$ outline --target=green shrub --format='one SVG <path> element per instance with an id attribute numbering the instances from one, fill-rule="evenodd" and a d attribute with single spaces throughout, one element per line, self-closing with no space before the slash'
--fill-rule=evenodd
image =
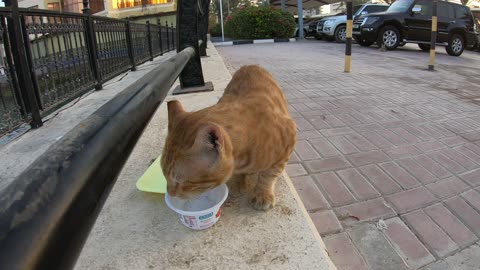
<path id="1" fill-rule="evenodd" d="M 230 37 L 238 39 L 253 39 L 276 38 L 287 38 L 291 36 L 295 28 L 295 22 L 294 17 L 290 13 L 264 6 L 253 6 L 251 7 L 241 8 L 232 15 L 226 18 L 225 27 L 225 34 Z"/>
<path id="2" fill-rule="evenodd" d="M 212 27 L 211 27 L 209 31 L 210 35 L 214 37 L 221 36 L 222 32 L 221 34 L 221 25 L 218 23 L 216 24 Z"/>

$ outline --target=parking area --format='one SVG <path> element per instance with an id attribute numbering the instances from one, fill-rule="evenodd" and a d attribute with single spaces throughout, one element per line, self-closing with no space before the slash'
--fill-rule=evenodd
<path id="1" fill-rule="evenodd" d="M 287 171 L 328 248 L 329 253 L 339 270 L 348 269 L 476 269 L 480 263 L 480 157 L 480 52 L 465 51 L 460 57 L 448 56 L 443 47 L 437 48 L 436 72 L 427 71 L 429 55 L 421 50 L 414 44 L 405 46 L 394 51 L 383 51 L 373 46 L 367 48 L 353 45 L 351 73 L 343 73 L 345 45 L 317 40 L 306 40 L 301 42 L 217 47 L 231 72 L 246 64 L 259 64 L 269 70 L 281 85 L 287 96 L 291 112 L 298 126 L 297 146 Z"/>

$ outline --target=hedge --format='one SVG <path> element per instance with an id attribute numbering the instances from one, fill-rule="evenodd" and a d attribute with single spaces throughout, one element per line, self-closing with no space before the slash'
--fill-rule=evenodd
<path id="1" fill-rule="evenodd" d="M 252 7 L 241 8 L 234 13 L 226 18 L 225 27 L 225 34 L 229 37 L 239 39 L 255 39 L 278 38 L 288 38 L 292 36 L 295 28 L 295 21 L 292 14 L 271 7 L 263 6 L 250 6 Z"/>

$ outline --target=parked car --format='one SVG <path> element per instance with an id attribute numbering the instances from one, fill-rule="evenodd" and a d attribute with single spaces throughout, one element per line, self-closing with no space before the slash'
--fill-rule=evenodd
<path id="1" fill-rule="evenodd" d="M 384 43 L 386 50 L 394 50 L 402 43 L 417 43 L 421 50 L 428 51 L 430 47 L 432 10 L 432 0 L 397 0 L 385 12 L 381 13 L 360 16 L 355 19 L 353 25 L 353 38 L 362 46 L 369 46 L 376 42 L 379 47 Z M 457 56 L 461 55 L 466 47 L 472 47 L 475 43 L 475 38 L 476 28 L 472 14 L 468 7 L 453 3 L 439 0 L 437 12 L 438 20 L 437 44 L 445 46 L 446 50 L 449 55 Z"/>
<path id="2" fill-rule="evenodd" d="M 341 13 L 340 15 L 328 17 L 321 20 L 317 23 L 317 32 L 322 35 L 325 39 L 330 40 L 334 40 L 337 42 L 341 43 L 345 42 L 346 38 L 346 26 L 347 18 L 345 14 Z M 365 4 L 361 5 L 353 6 L 353 16 L 355 17 L 364 14 L 368 14 L 377 12 L 381 12 L 387 10 L 388 5 L 382 4 Z"/>
<path id="3" fill-rule="evenodd" d="M 312 36 L 316 38 L 317 39 L 321 39 L 321 35 L 317 33 L 317 26 L 318 22 L 322 19 L 318 18 L 316 19 L 314 19 L 308 22 L 308 34 L 305 36 Z"/>
<path id="4" fill-rule="evenodd" d="M 309 30 L 309 26 L 308 21 L 307 23 L 304 19 L 303 28 L 304 36 L 305 38 L 308 34 Z M 295 17 L 295 21 L 296 25 L 293 35 L 294 37 L 298 37 L 299 36 L 298 19 L 299 18 Z"/>

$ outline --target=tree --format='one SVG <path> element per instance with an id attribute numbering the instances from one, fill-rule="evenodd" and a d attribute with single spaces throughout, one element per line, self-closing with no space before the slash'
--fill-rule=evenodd
<path id="1" fill-rule="evenodd" d="M 222 6 L 223 14 L 224 18 L 232 13 L 239 8 L 243 6 L 246 7 L 251 6 L 251 2 L 248 0 L 222 0 Z M 220 0 L 212 0 L 211 3 L 210 8 L 211 6 L 211 12 L 217 16 L 218 21 L 222 20 L 221 19 L 220 12 Z"/>

